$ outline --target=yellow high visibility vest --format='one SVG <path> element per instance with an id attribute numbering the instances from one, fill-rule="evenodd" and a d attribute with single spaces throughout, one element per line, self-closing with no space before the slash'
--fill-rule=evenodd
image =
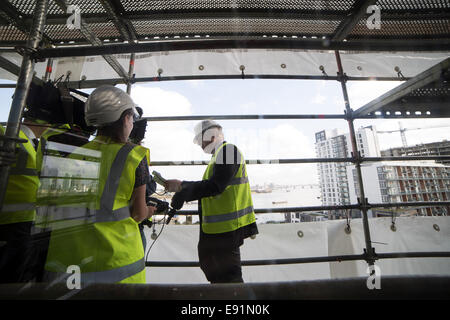
<path id="1" fill-rule="evenodd" d="M 150 166 L 150 150 L 148 148 L 144 147 L 141 148 L 144 148 L 146 151 L 146 155 L 147 165 Z M 152 221 L 152 218 L 154 217 L 151 217 L 147 220 Z"/>
<path id="2" fill-rule="evenodd" d="M 250 187 L 246 170 L 245 160 L 240 151 L 236 148 L 237 152 L 241 154 L 241 161 L 239 169 L 230 183 L 221 194 L 215 196 L 202 198 L 201 200 L 202 212 L 202 229 L 204 233 L 213 234 L 228 232 L 233 231 L 250 224 L 256 221 L 254 213 Z M 207 180 L 212 176 L 213 168 L 217 161 L 218 152 L 228 143 L 224 143 L 216 150 L 203 176 L 203 180 Z"/>
<path id="3" fill-rule="evenodd" d="M 16 146 L 18 150 L 17 159 L 16 163 L 11 166 L 9 173 L 8 183 L 3 205 L 0 214 L 0 224 L 7 224 L 34 221 L 36 213 L 35 207 L 37 190 L 39 186 L 39 180 L 36 169 L 36 152 L 31 142 L 21 130 L 18 138 L 29 140 L 25 143 L 17 143 Z M 5 128 L 0 125 L 0 134 L 5 135 Z"/>
<path id="4" fill-rule="evenodd" d="M 135 170 L 146 154 L 145 148 L 129 144 L 114 143 L 104 137 L 98 137 L 82 147 L 75 150 L 71 157 L 87 159 L 91 158 L 79 156 L 84 150 L 99 152 L 99 171 L 98 192 L 91 202 L 82 202 L 75 204 L 57 206 L 51 213 L 52 221 L 72 222 L 72 227 L 66 228 L 53 228 L 50 240 L 49 249 L 45 268 L 53 278 L 68 276 L 67 268 L 72 265 L 80 266 L 82 284 L 95 283 L 145 283 L 145 267 L 143 246 L 138 224 L 130 215 L 129 202 L 134 188 L 135 178 Z"/>

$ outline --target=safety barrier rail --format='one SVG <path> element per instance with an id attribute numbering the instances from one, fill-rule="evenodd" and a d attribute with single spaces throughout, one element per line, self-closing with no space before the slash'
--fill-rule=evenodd
<path id="1" fill-rule="evenodd" d="M 312 263 L 340 262 L 345 261 L 349 261 L 364 260 L 368 261 L 369 257 L 365 254 L 347 255 L 326 256 L 316 257 L 293 258 L 275 259 L 245 260 L 241 262 L 242 266 L 252 266 L 275 265 L 293 264 Z M 375 260 L 383 259 L 406 258 L 450 258 L 450 252 L 442 252 L 407 252 L 385 253 L 376 253 Z M 146 261 L 146 267 L 199 267 L 199 261 Z"/>

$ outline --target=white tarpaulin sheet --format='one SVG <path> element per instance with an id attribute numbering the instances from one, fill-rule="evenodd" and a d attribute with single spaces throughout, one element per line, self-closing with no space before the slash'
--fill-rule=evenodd
<path id="1" fill-rule="evenodd" d="M 255 239 L 246 239 L 241 249 L 241 260 L 249 260 L 315 257 L 362 254 L 365 247 L 362 219 L 355 219 L 350 221 L 351 233 L 345 233 L 346 220 L 283 224 L 258 224 L 259 234 Z M 450 251 L 450 217 L 400 217 L 395 220 L 396 231 L 391 230 L 391 218 L 374 218 L 368 220 L 374 249 L 377 253 L 400 252 L 435 252 Z M 312 263 L 281 265 L 253 266 L 243 267 L 243 277 L 245 282 L 262 282 L 308 280 L 355 277 L 368 277 L 366 261 L 345 261 L 347 262 Z M 197 248 L 199 226 L 167 225 L 149 253 L 148 261 L 198 261 Z M 380 269 L 382 279 L 383 275 L 428 275 L 433 274 L 450 275 L 450 258 L 397 258 L 376 260 L 376 264 Z M 199 267 L 147 267 L 146 272 L 148 283 L 208 283 Z M 152 243 L 150 230 L 146 228 L 148 247 Z M 302 237 L 297 236 L 299 231 L 303 233 Z M 438 226 L 437 231 L 434 225 Z"/>
<path id="2" fill-rule="evenodd" d="M 161 77 L 186 76 L 202 76 L 241 75 L 241 66 L 245 66 L 244 73 L 248 75 L 322 76 L 321 65 L 328 76 L 336 76 L 338 70 L 334 51 L 322 51 L 253 49 L 249 50 L 237 49 L 229 50 L 210 50 L 159 52 L 136 54 L 136 58 L 134 71 L 136 78 L 151 77 L 157 77 L 161 70 Z M 449 57 L 449 52 L 418 53 L 408 52 L 388 53 L 363 53 L 341 52 L 341 57 L 344 70 L 347 76 L 362 77 L 398 77 L 398 72 L 394 69 L 398 67 L 404 77 L 412 77 Z M 70 70 L 70 81 L 78 81 L 85 77 L 88 80 L 119 78 L 117 74 L 100 55 L 93 57 L 74 57 L 54 59 L 51 80 L 58 79 L 61 75 L 66 76 Z M 130 55 L 126 54 L 114 55 L 124 69 L 128 72 Z M 3 53 L 2 56 L 20 66 L 21 57 L 13 53 Z M 46 62 L 36 63 L 35 73 L 39 78 L 43 77 L 46 67 Z M 16 79 L 8 72 L 0 68 L 0 79 Z"/>

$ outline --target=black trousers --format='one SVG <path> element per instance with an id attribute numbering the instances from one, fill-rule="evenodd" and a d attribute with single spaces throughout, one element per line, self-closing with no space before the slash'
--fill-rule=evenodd
<path id="1" fill-rule="evenodd" d="M 241 264 L 240 249 L 239 247 L 233 248 L 218 248 L 214 250 L 210 249 L 203 249 L 199 244 L 198 249 L 200 267 L 209 282 L 212 283 L 240 283 L 244 282 L 242 276 Z"/>
<path id="2" fill-rule="evenodd" d="M 24 277 L 26 271 L 29 266 L 29 258 L 31 247 L 31 230 L 32 222 L 22 222 L 20 223 L 6 224 L 0 225 L 0 283 L 15 283 L 27 281 Z"/>

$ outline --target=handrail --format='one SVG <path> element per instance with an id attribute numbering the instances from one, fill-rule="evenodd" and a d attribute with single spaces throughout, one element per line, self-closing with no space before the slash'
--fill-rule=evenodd
<path id="1" fill-rule="evenodd" d="M 254 159 L 246 160 L 246 164 L 284 164 L 307 163 L 317 163 L 321 162 L 325 163 L 344 162 L 354 162 L 354 158 L 302 158 L 298 159 Z M 183 161 L 152 161 L 150 166 L 172 166 L 195 165 L 207 165 L 209 162 L 209 160 L 187 160 Z"/>
<path id="2" fill-rule="evenodd" d="M 355 163 L 356 161 L 363 162 L 397 161 L 432 160 L 450 160 L 450 156 L 411 156 L 397 157 L 393 156 L 385 157 L 361 157 L 357 158 L 353 157 L 331 158 L 309 158 L 287 159 L 254 159 L 246 160 L 246 164 L 284 164 L 307 163 L 336 163 L 340 162 Z M 200 165 L 207 165 L 210 160 L 189 160 L 177 161 L 169 160 L 167 161 L 152 161 L 150 166 L 177 166 Z"/>
<path id="3" fill-rule="evenodd" d="M 234 75 L 196 75 L 190 76 L 186 75 L 184 76 L 160 76 L 133 78 L 130 83 L 134 84 L 138 83 L 156 82 L 171 81 L 207 80 L 213 80 L 250 79 L 266 79 L 289 80 L 337 80 L 337 76 L 327 76 L 319 75 L 321 76 L 307 75 L 282 75 L 260 74 L 236 74 Z M 68 81 L 67 86 L 71 88 L 76 88 L 80 89 L 87 88 L 94 88 L 99 86 L 109 84 L 109 85 L 126 84 L 125 80 L 121 78 L 112 78 L 108 79 L 88 80 L 72 81 Z M 348 81 L 398 81 L 409 80 L 410 78 L 403 79 L 398 77 L 368 77 L 348 76 Z"/>
<path id="4" fill-rule="evenodd" d="M 367 260 L 367 255 L 365 252 L 364 254 L 348 255 L 325 256 L 317 257 L 293 258 L 271 259 L 245 260 L 240 263 L 243 266 L 279 265 L 288 264 L 315 263 L 351 261 L 360 260 Z M 375 259 L 414 258 L 422 257 L 425 258 L 450 258 L 450 252 L 442 252 L 406 252 L 384 253 L 376 253 Z M 145 263 L 146 267 L 199 267 L 199 261 L 146 261 Z"/>
<path id="5" fill-rule="evenodd" d="M 266 213 L 283 213 L 300 212 L 336 210 L 362 209 L 362 204 L 350 204 L 348 205 L 315 206 L 292 207 L 270 208 L 266 208 L 254 209 L 255 214 Z M 432 207 L 436 206 L 450 205 L 450 201 L 423 201 L 421 202 L 410 202 L 388 203 L 373 203 L 375 204 L 368 203 L 366 207 L 367 209 L 374 208 L 388 208 L 415 207 L 426 207 L 424 206 Z M 198 215 L 198 211 L 194 210 L 181 210 L 176 212 L 179 215 Z"/>
<path id="6" fill-rule="evenodd" d="M 247 115 L 202 115 L 180 116 L 170 116 L 148 117 L 141 118 L 150 121 L 194 121 L 210 119 L 221 120 L 277 120 L 300 119 L 345 119 L 347 115 L 341 114 L 251 114 Z"/>

